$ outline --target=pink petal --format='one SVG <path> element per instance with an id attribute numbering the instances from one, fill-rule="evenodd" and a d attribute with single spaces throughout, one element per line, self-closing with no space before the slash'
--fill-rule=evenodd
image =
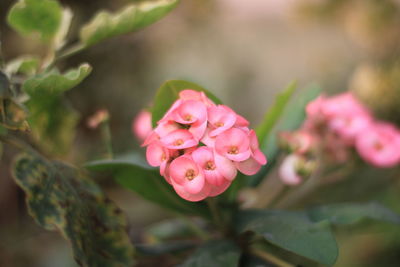
<path id="1" fill-rule="evenodd" d="M 186 191 L 183 186 L 178 184 L 173 181 L 175 180 L 171 180 L 173 187 L 177 194 L 182 198 L 189 201 L 195 202 L 200 201 L 206 198 L 209 194 L 211 189 L 209 185 L 206 183 L 200 192 L 196 194 L 191 194 Z"/>
<path id="2" fill-rule="evenodd" d="M 174 120 L 182 124 L 191 124 L 195 122 L 203 122 L 208 119 L 207 118 L 207 109 L 204 103 L 194 100 L 185 100 L 187 101 L 183 101 L 179 107 L 175 109 L 172 116 Z"/>
<path id="3" fill-rule="evenodd" d="M 203 138 L 207 128 L 207 121 L 206 119 L 203 123 L 199 122 L 197 122 L 191 125 L 189 129 L 189 132 L 193 135 L 195 139 L 199 141 L 200 140 Z"/>
<path id="4" fill-rule="evenodd" d="M 167 122 L 174 119 L 172 117 L 174 111 L 181 105 L 182 101 L 181 99 L 177 99 L 173 104 L 163 117 L 163 118 L 158 121 L 157 123 L 159 124 L 163 122 Z"/>
<path id="5" fill-rule="evenodd" d="M 223 156 L 219 155 L 218 153 L 214 153 L 214 157 L 215 163 L 217 167 L 218 172 L 222 174 L 226 179 L 231 181 L 235 178 L 237 174 L 237 170 L 233 162 Z"/>
<path id="6" fill-rule="evenodd" d="M 219 186 L 211 186 L 211 190 L 209 194 L 210 197 L 213 197 L 221 194 L 227 190 L 231 184 L 231 181 L 225 180 L 224 183 Z"/>
<path id="7" fill-rule="evenodd" d="M 284 159 L 279 169 L 279 173 L 280 177 L 283 182 L 284 183 L 288 185 L 297 185 L 301 183 L 302 181 L 301 177 L 299 175 L 296 170 L 296 165 L 299 160 L 299 157 L 295 154 L 291 154 Z"/>
<path id="8" fill-rule="evenodd" d="M 161 143 L 166 147 L 170 149 L 183 149 L 195 146 L 199 143 L 196 141 L 191 133 L 187 130 L 183 129 L 178 129 L 180 130 L 176 130 L 161 138 Z"/>
<path id="9" fill-rule="evenodd" d="M 221 186 L 227 179 L 216 169 L 214 170 L 204 170 L 205 179 L 209 184 L 217 186 Z"/>
<path id="10" fill-rule="evenodd" d="M 180 129 L 179 125 L 176 122 L 172 121 L 163 121 L 165 122 L 160 122 L 156 128 L 153 130 L 161 137 L 163 137 L 176 130 Z"/>
<path id="11" fill-rule="evenodd" d="M 133 121 L 132 126 L 132 130 L 135 135 L 138 139 L 142 141 L 145 140 L 152 130 L 151 114 L 149 111 L 143 110 L 142 111 L 138 113 L 138 114 Z"/>
<path id="12" fill-rule="evenodd" d="M 258 149 L 254 151 L 253 150 L 253 155 L 252 155 L 253 157 L 259 164 L 264 165 L 268 162 L 267 161 L 266 157 L 262 151 Z"/>
<path id="13" fill-rule="evenodd" d="M 185 179 L 183 185 L 185 191 L 191 194 L 197 194 L 202 191 L 203 188 L 205 184 L 205 180 L 203 171 L 199 169 L 198 174 L 198 175 L 191 180 Z"/>
<path id="14" fill-rule="evenodd" d="M 208 119 L 210 123 L 214 128 L 210 133 L 210 136 L 215 136 L 225 131 L 225 130 L 229 129 L 235 124 L 236 120 L 236 114 L 232 111 L 228 110 L 222 105 L 212 107 L 208 108 Z"/>
<path id="15" fill-rule="evenodd" d="M 251 157 L 246 160 L 241 162 L 235 162 L 235 164 L 238 170 L 241 172 L 246 175 L 253 175 L 257 173 L 260 170 L 261 166 L 253 157 Z"/>
<path id="16" fill-rule="evenodd" d="M 215 137 L 211 137 L 209 134 L 211 130 L 210 128 L 206 128 L 205 132 L 201 140 L 200 140 L 201 142 L 209 147 L 214 147 L 215 143 Z"/>
<path id="17" fill-rule="evenodd" d="M 177 158 L 172 161 L 169 167 L 169 177 L 177 183 L 183 185 L 187 179 L 186 178 L 186 172 L 190 169 L 191 169 L 198 173 L 199 171 L 198 165 L 188 156 L 183 155 Z"/>
<path id="18" fill-rule="evenodd" d="M 155 141 L 158 141 L 160 138 L 158 134 L 153 131 L 151 132 L 150 132 L 148 136 L 146 138 L 141 146 L 143 147 L 146 146 Z"/>
<path id="19" fill-rule="evenodd" d="M 168 152 L 159 142 L 156 142 L 151 144 L 147 147 L 146 154 L 146 158 L 149 164 L 154 167 L 160 166 L 163 162 L 168 160 L 169 153 Z"/>

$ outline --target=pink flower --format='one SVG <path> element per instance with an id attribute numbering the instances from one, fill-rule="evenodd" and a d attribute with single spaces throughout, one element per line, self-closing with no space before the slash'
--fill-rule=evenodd
<path id="1" fill-rule="evenodd" d="M 132 128 L 133 133 L 135 134 L 137 138 L 141 141 L 145 140 L 146 138 L 152 130 L 151 114 L 149 111 L 143 110 L 135 117 L 133 121 Z"/>
<path id="2" fill-rule="evenodd" d="M 164 175 L 167 164 L 168 161 L 170 157 L 170 153 L 168 149 L 163 146 L 160 142 L 154 142 L 147 147 L 146 154 L 146 158 L 149 164 L 154 167 L 160 167 L 160 175 Z"/>
<path id="3" fill-rule="evenodd" d="M 356 148 L 361 157 L 366 161 L 377 167 L 394 167 L 400 163 L 400 131 L 392 125 L 388 123 L 379 122 L 381 123 L 375 123 L 368 128 L 364 133 L 359 135 L 356 140 Z"/>
<path id="4" fill-rule="evenodd" d="M 207 108 L 202 102 L 194 100 L 185 100 L 187 101 L 182 101 L 178 107 L 172 112 L 171 117 L 173 120 L 181 124 L 185 124 L 202 123 L 207 120 Z"/>
<path id="5" fill-rule="evenodd" d="M 250 145 L 250 141 L 248 136 L 245 131 L 237 128 L 231 128 L 216 137 L 215 144 L 215 148 L 218 153 L 223 156 L 231 160 L 236 161 L 243 161 L 249 158 L 251 154 Z"/>
<path id="6" fill-rule="evenodd" d="M 200 147 L 192 153 L 192 157 L 197 164 L 202 168 L 206 179 L 208 183 L 216 186 L 220 186 L 225 183 L 227 179 L 230 181 L 235 177 L 229 174 L 227 178 L 223 174 L 230 173 L 235 173 L 236 169 L 233 164 L 216 164 L 213 151 L 211 148 L 204 147 Z M 229 168 L 229 170 L 224 170 L 224 168 Z"/>
<path id="7" fill-rule="evenodd" d="M 179 95 L 180 99 L 185 100 L 195 100 L 203 102 L 207 107 L 210 107 L 215 105 L 214 102 L 209 99 L 204 93 L 205 92 L 200 92 L 188 89 L 180 92 Z"/>
<path id="8" fill-rule="evenodd" d="M 288 185 L 297 185 L 301 183 L 302 182 L 302 178 L 298 173 L 298 165 L 301 160 L 302 160 L 301 156 L 294 154 L 290 154 L 289 156 L 285 157 L 279 168 L 279 175 L 283 183 L 287 184 Z"/>
<path id="9" fill-rule="evenodd" d="M 179 195 L 178 191 L 187 198 L 189 198 L 188 200 L 195 198 L 200 197 L 199 195 L 206 197 L 204 190 L 203 190 L 205 186 L 209 188 L 205 181 L 204 173 L 202 169 L 190 156 L 185 155 L 177 158 L 172 161 L 170 166 L 169 173 L 171 181 L 175 189 L 178 189 L 177 192 Z M 205 192 L 208 194 L 209 193 L 209 189 Z M 193 194 L 193 198 L 191 197 Z"/>
<path id="10" fill-rule="evenodd" d="M 212 129 L 209 133 L 210 136 L 213 137 L 229 129 L 235 124 L 236 120 L 236 114 L 230 110 L 225 108 L 223 105 L 217 105 L 219 106 L 215 106 L 208 108 L 209 119 L 209 123 L 212 128 Z"/>
<path id="11" fill-rule="evenodd" d="M 368 129 L 371 122 L 371 117 L 367 114 L 360 114 L 356 115 L 354 114 L 348 113 L 332 118 L 329 123 L 329 127 L 335 132 L 340 135 L 344 142 L 348 143 L 348 144 L 352 145 L 357 135 L 362 134 Z"/>
<path id="12" fill-rule="evenodd" d="M 188 130 L 183 129 L 179 129 L 171 132 L 165 136 L 160 139 L 161 142 L 166 148 L 171 149 L 183 149 L 193 147 L 197 145 L 198 141 L 195 140 L 193 136 Z"/>
<path id="13" fill-rule="evenodd" d="M 142 146 L 147 146 L 146 157 L 151 166 L 160 167 L 160 173 L 173 188 L 179 196 L 188 201 L 200 201 L 207 197 L 213 197 L 223 193 L 230 185 L 237 175 L 237 169 L 248 175 L 255 174 L 266 161 L 264 154 L 260 151 L 258 142 L 254 131 L 248 128 L 249 122 L 225 105 L 215 105 L 204 93 L 188 89 L 180 92 L 179 97 L 173 104 L 160 121 L 157 122 L 157 127 L 148 134 Z"/>
<path id="14" fill-rule="evenodd" d="M 302 129 L 295 132 L 284 132 L 280 133 L 281 142 L 283 142 L 286 147 L 292 152 L 300 154 L 304 154 L 309 152 L 313 147 L 315 145 L 316 139 L 307 129 Z"/>
<path id="15" fill-rule="evenodd" d="M 256 134 L 254 130 L 251 130 L 249 133 L 251 155 L 247 160 L 239 162 L 235 162 L 236 165 L 239 171 L 247 175 L 254 175 L 260 170 L 261 166 L 266 164 L 267 162 L 265 155 L 261 152 Z"/>

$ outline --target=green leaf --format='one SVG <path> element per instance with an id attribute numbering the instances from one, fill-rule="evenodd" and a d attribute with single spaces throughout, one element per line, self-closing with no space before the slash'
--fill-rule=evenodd
<path id="1" fill-rule="evenodd" d="M 253 186 L 257 186 L 266 176 L 269 171 L 275 166 L 276 159 L 279 153 L 278 133 L 282 131 L 291 131 L 295 130 L 300 127 L 304 120 L 305 116 L 305 108 L 308 103 L 314 99 L 319 95 L 321 91 L 320 86 L 312 85 L 300 91 L 298 95 L 293 98 L 285 107 L 283 112 L 280 117 L 278 122 L 269 133 L 269 135 L 265 138 L 263 143 L 260 142 L 260 146 L 263 152 L 266 154 L 268 161 L 267 165 L 262 167 L 260 171 L 249 179 L 249 185 Z"/>
<path id="2" fill-rule="evenodd" d="M 105 172 L 103 171 L 110 171 L 117 182 L 126 188 L 132 190 L 146 199 L 168 209 L 182 213 L 186 215 L 191 214 L 200 215 L 209 217 L 209 212 L 204 203 L 195 203 L 184 200 L 176 194 L 171 185 L 169 185 L 156 169 L 140 166 L 130 161 L 124 160 L 102 160 L 91 162 L 85 165 L 89 170 Z"/>
<path id="3" fill-rule="evenodd" d="M 0 98 L 10 98 L 12 95 L 12 93 L 10 89 L 10 83 L 8 78 L 6 74 L 1 71 L 0 72 Z"/>
<path id="4" fill-rule="evenodd" d="M 30 215 L 35 219 L 38 224 L 49 230 L 58 230 L 71 244 L 75 259 L 82 266 L 133 266 L 133 248 L 126 231 L 126 219 L 118 208 L 108 199 L 104 195 L 99 187 L 91 180 L 81 175 L 78 170 L 61 162 L 49 161 L 32 152 L 20 155 L 15 164 L 13 171 L 14 178 L 17 183 L 25 192 Z"/>
<path id="5" fill-rule="evenodd" d="M 272 107 L 269 108 L 265 115 L 263 122 L 257 127 L 256 132 L 260 143 L 264 145 L 264 140 L 268 137 L 272 130 L 274 126 L 279 120 L 283 113 L 297 86 L 296 82 L 291 82 L 285 90 L 276 97 L 275 102 Z"/>
<path id="6" fill-rule="evenodd" d="M 240 250 L 233 242 L 226 240 L 214 240 L 207 242 L 197 249 L 183 264 L 179 265 L 179 267 L 205 267 L 203 266 L 212 267 L 232 267 L 239 266 Z"/>
<path id="7" fill-rule="evenodd" d="M 382 205 L 372 202 L 364 204 L 354 203 L 346 203 L 334 204 L 316 207 L 308 211 L 309 217 L 314 221 L 318 221 L 329 220 L 332 224 L 339 225 L 345 225 L 354 224 L 366 220 L 376 220 L 399 224 L 400 222 L 400 216 Z"/>
<path id="8" fill-rule="evenodd" d="M 92 69 L 90 65 L 85 63 L 81 65 L 76 69 L 72 69 L 62 74 L 58 70 L 54 69 L 48 72 L 34 76 L 25 81 L 22 88 L 28 94 L 32 97 L 39 97 L 41 98 L 46 94 L 56 95 L 68 90 L 76 86 L 80 83 L 90 74 Z"/>
<path id="9" fill-rule="evenodd" d="M 49 41 L 57 32 L 61 23 L 62 13 L 62 9 L 60 5 L 57 1 L 49 0 L 20 0 L 10 9 L 7 19 L 10 26 L 22 35 L 30 35 L 34 33 L 38 33 L 44 41 Z"/>
<path id="10" fill-rule="evenodd" d="M 64 154 L 70 149 L 75 135 L 75 129 L 80 117 L 79 113 L 73 109 L 64 98 L 48 96 L 43 98 L 34 98 L 27 102 L 27 106 L 30 112 L 28 120 L 33 136 L 38 142 L 44 150 L 52 154 Z"/>
<path id="11" fill-rule="evenodd" d="M 62 96 L 62 93 L 76 86 L 91 73 L 91 67 L 87 64 L 83 64 L 79 67 L 68 71 L 62 74 L 55 70 L 41 74 L 36 75 L 26 80 L 22 87 L 25 92 L 31 97 L 26 104 L 30 111 L 30 115 L 28 119 L 32 129 L 33 135 L 39 142 L 45 150 L 51 153 L 65 153 L 71 146 L 75 133 L 75 127 L 79 119 L 79 115 Z"/>
<path id="12" fill-rule="evenodd" d="M 116 36 L 139 30 L 159 20 L 172 10 L 177 4 L 179 0 L 159 0 L 155 1 L 148 1 L 135 4 L 131 4 L 114 14 L 104 11 L 99 13 L 87 24 L 81 29 L 80 36 L 81 42 L 86 46 L 90 46 L 106 39 Z"/>
<path id="13" fill-rule="evenodd" d="M 222 102 L 210 92 L 202 87 L 196 84 L 187 81 L 179 80 L 169 80 L 164 83 L 158 90 L 155 97 L 154 102 L 152 110 L 152 122 L 154 127 L 157 122 L 162 118 L 167 111 L 172 105 L 179 97 L 179 92 L 186 89 L 191 89 L 197 91 L 201 91 L 205 93 L 214 103 L 218 104 L 222 104 Z"/>
<path id="14" fill-rule="evenodd" d="M 22 74 L 30 76 L 35 74 L 39 66 L 39 58 L 34 56 L 22 56 L 24 57 L 19 57 L 9 62 L 6 67 L 6 71 L 9 75 L 16 74 Z"/>
<path id="15" fill-rule="evenodd" d="M 305 213 L 301 212 L 255 210 L 239 212 L 235 220 L 237 230 L 241 232 L 250 231 L 262 236 L 271 243 L 292 252 L 323 264 L 330 266 L 334 264 L 338 256 L 338 250 L 336 242 L 330 230 L 330 226 L 327 221 L 313 222 Z"/>

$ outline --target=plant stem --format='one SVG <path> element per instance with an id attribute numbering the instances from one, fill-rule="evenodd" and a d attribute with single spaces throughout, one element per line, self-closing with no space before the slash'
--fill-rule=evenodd
<path id="1" fill-rule="evenodd" d="M 312 192 L 319 186 L 321 185 L 321 183 L 318 179 L 320 178 L 319 175 L 313 175 L 311 178 L 298 188 L 294 191 L 293 191 L 289 194 L 288 194 L 279 201 L 278 201 L 274 207 L 280 209 L 289 207 L 294 204 L 295 204 L 301 200 Z"/>
<path id="2" fill-rule="evenodd" d="M 217 206 L 215 198 L 207 198 L 206 200 L 212 215 L 214 223 L 223 231 L 225 231 L 224 227 L 224 223 L 220 212 Z"/>
<path id="3" fill-rule="evenodd" d="M 102 138 L 106 148 L 106 156 L 108 159 L 112 159 L 113 157 L 112 139 L 111 134 L 109 123 L 109 121 L 108 119 L 103 122 L 102 122 L 100 126 L 101 128 L 101 132 Z"/>
<path id="4" fill-rule="evenodd" d="M 266 260 L 266 261 L 274 264 L 279 267 L 295 267 L 295 265 L 288 263 L 278 258 L 273 255 L 266 252 L 262 250 L 253 248 L 250 252 L 254 255 L 257 256 L 262 259 Z"/>
<path id="5" fill-rule="evenodd" d="M 8 144 L 20 150 L 26 151 L 27 150 L 33 151 L 32 150 L 32 148 L 28 145 L 21 141 L 16 138 L 9 136 L 1 136 L 0 134 L 0 141 L 4 143 Z"/>
<path id="6" fill-rule="evenodd" d="M 85 46 L 82 44 L 78 43 L 68 48 L 62 52 L 58 54 L 57 55 L 55 61 L 55 62 L 62 59 L 69 57 L 78 53 L 85 49 Z"/>

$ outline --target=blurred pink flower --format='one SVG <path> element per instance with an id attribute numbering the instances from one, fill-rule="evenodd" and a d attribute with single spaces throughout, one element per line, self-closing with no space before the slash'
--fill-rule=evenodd
<path id="1" fill-rule="evenodd" d="M 143 110 L 141 110 L 134 119 L 132 125 L 132 130 L 134 134 L 140 141 L 144 141 L 149 134 L 152 130 L 151 114 L 149 111 Z"/>
<path id="2" fill-rule="evenodd" d="M 395 128 L 394 126 L 388 123 L 378 122 L 370 126 L 363 134 L 359 135 L 356 141 L 356 147 L 358 152 L 363 159 L 373 165 L 379 167 L 392 167 L 400 164 L 400 130 Z"/>
<path id="3" fill-rule="evenodd" d="M 291 154 L 286 157 L 285 157 L 280 166 L 279 171 L 279 175 L 283 183 L 289 185 L 297 185 L 301 183 L 303 178 L 299 175 L 298 170 L 298 166 L 299 164 L 302 160 L 302 156 L 295 154 Z"/>

